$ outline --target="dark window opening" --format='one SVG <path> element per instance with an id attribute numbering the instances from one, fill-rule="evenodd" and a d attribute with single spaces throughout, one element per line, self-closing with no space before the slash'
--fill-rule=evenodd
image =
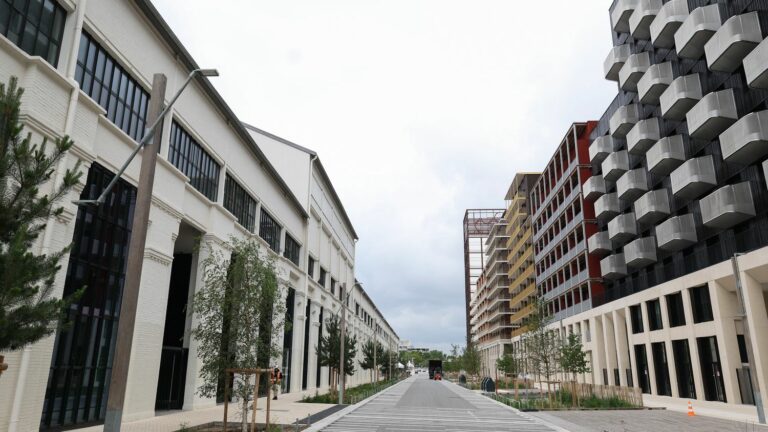
<path id="1" fill-rule="evenodd" d="M 682 326 L 686 324 L 682 293 L 678 291 L 678 293 L 667 295 L 666 298 L 667 307 L 669 323 L 670 327 L 675 327 Z"/>
<path id="2" fill-rule="evenodd" d="M 702 378 L 705 395 L 705 399 L 709 401 L 715 401 L 726 402 L 726 395 L 724 389 L 724 383 L 722 367 L 720 361 L 717 341 L 715 336 L 709 337 L 701 337 L 697 339 Z"/>
<path id="3" fill-rule="evenodd" d="M 650 378 L 648 367 L 646 352 L 646 346 L 641 344 L 642 345 L 635 345 L 634 347 L 638 373 L 638 378 L 641 389 L 643 393 L 649 394 L 651 393 Z"/>
<path id="4" fill-rule="evenodd" d="M 672 340 L 672 346 L 676 370 L 679 398 L 696 399 L 696 392 L 689 348 L 687 339 L 681 340 Z"/>
<path id="5" fill-rule="evenodd" d="M 642 310 L 640 304 L 636 305 L 630 306 L 630 314 L 632 330 L 633 334 L 641 333 L 644 331 L 642 314 Z"/>
<path id="6" fill-rule="evenodd" d="M 660 300 L 657 299 L 646 302 L 647 314 L 648 314 L 649 328 L 650 331 L 659 330 L 663 328 L 663 325 L 661 313 Z"/>
<path id="7" fill-rule="evenodd" d="M 280 236 L 282 228 L 274 219 L 274 218 L 263 209 L 262 208 L 261 214 L 259 236 L 267 242 L 272 250 L 279 253 L 281 243 Z"/>
<path id="8" fill-rule="evenodd" d="M 655 371 L 656 385 L 657 395 L 672 396 L 667 356 L 664 342 L 658 342 L 651 345 Z"/>
<path id="9" fill-rule="evenodd" d="M 212 201 L 217 201 L 220 170 L 220 166 L 175 120 L 171 128 L 170 146 L 168 158 L 171 163 L 190 179 L 190 185 Z M 247 222 L 247 207 L 244 213 L 244 222 Z M 236 193 L 233 189 L 232 193 Z"/>
<path id="10" fill-rule="evenodd" d="M 31 56 L 40 56 L 53 66 L 57 66 L 62 41 L 64 26 L 66 19 L 66 12 L 55 0 L 0 0 L 0 34 L 6 36 L 9 40 Z"/>
<path id="11" fill-rule="evenodd" d="M 285 321 L 286 325 L 284 329 L 283 347 L 283 351 L 282 355 L 283 359 L 283 365 L 282 369 L 284 378 L 282 391 L 286 393 L 290 391 L 291 385 L 291 380 L 293 371 L 291 367 L 292 363 L 293 355 L 292 349 L 293 345 L 293 330 L 295 295 L 295 289 L 289 286 L 285 304 L 286 308 Z"/>
<path id="12" fill-rule="evenodd" d="M 310 322 L 310 318 L 311 308 L 310 310 L 311 301 L 307 299 L 307 302 L 304 317 L 304 350 L 303 357 L 302 380 L 302 389 L 305 390 L 307 389 L 308 381 L 308 370 L 309 352 L 310 346 L 309 342 Z"/>
<path id="13" fill-rule="evenodd" d="M 286 233 L 285 240 L 285 244 L 284 257 L 286 258 L 299 267 L 300 259 L 300 253 L 301 247 L 297 241 L 292 237 Z"/>
<path id="14" fill-rule="evenodd" d="M 711 321 L 713 320 L 713 314 L 709 290 L 708 286 L 705 285 L 689 289 L 691 299 L 693 316 L 694 323 L 699 323 Z"/>
<path id="15" fill-rule="evenodd" d="M 254 233 L 257 204 L 256 200 L 227 173 L 225 182 L 224 203 L 224 207 L 233 214 L 237 218 L 239 223 L 249 231 Z"/>

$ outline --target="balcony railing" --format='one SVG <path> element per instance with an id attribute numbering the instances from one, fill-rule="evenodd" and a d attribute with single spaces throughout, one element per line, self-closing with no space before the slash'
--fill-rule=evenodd
<path id="1" fill-rule="evenodd" d="M 640 0 L 639 4 L 630 17 L 629 22 L 630 31 L 634 39 L 649 39 L 651 35 L 650 26 L 659 12 L 662 6 L 662 0 Z"/>
<path id="2" fill-rule="evenodd" d="M 646 156 L 649 172 L 657 176 L 666 176 L 679 166 L 686 160 L 683 139 L 683 135 L 675 135 L 662 138 L 647 151 Z"/>
<path id="3" fill-rule="evenodd" d="M 596 217 L 602 219 L 608 220 L 618 214 L 620 210 L 618 196 L 616 193 L 610 193 L 602 196 L 597 199 L 594 204 Z"/>
<path id="4" fill-rule="evenodd" d="M 759 20 L 758 12 L 751 12 L 745 14 L 732 16 L 720 27 L 705 45 L 705 52 L 708 66 L 710 70 L 731 73 L 739 67 L 746 56 L 763 40 Z"/>
<path id="5" fill-rule="evenodd" d="M 651 224 L 663 219 L 671 213 L 669 197 L 667 190 L 665 188 L 647 192 L 634 202 L 634 208 L 637 221 L 642 224 Z"/>
<path id="6" fill-rule="evenodd" d="M 647 173 L 643 167 L 628 171 L 617 180 L 616 185 L 617 194 L 621 200 L 633 200 L 640 196 L 644 193 L 648 191 L 648 184 Z"/>
<path id="7" fill-rule="evenodd" d="M 654 117 L 647 119 L 638 121 L 626 136 L 628 153 L 642 155 L 654 144 L 661 138 L 660 123 L 658 118 Z"/>
<path id="8" fill-rule="evenodd" d="M 647 237 L 637 239 L 627 244 L 624 248 L 625 261 L 627 266 L 635 268 L 641 268 L 656 262 L 657 261 L 656 246 L 656 242 L 654 237 Z"/>
<path id="9" fill-rule="evenodd" d="M 750 218 L 754 217 L 756 213 L 754 201 L 751 190 L 750 181 L 736 184 L 724 186 L 718 189 L 700 200 L 700 205 L 702 216 L 703 224 L 708 227 L 724 229 L 729 228 Z"/>
<path id="10" fill-rule="evenodd" d="M 635 216 L 633 212 L 621 214 L 612 219 L 608 224 L 608 234 L 612 243 L 617 244 L 623 244 L 638 235 Z"/>
<path id="11" fill-rule="evenodd" d="M 611 252 L 612 246 L 607 231 L 602 231 L 594 234 L 588 238 L 588 249 L 590 254 L 595 255 L 602 256 L 606 255 Z"/>
<path id="12" fill-rule="evenodd" d="M 693 213 L 684 215 L 671 217 L 657 226 L 655 230 L 658 248 L 669 251 L 677 251 L 697 242 L 697 237 L 694 217 Z"/>
<path id="13" fill-rule="evenodd" d="M 662 6 L 655 18 L 650 26 L 651 39 L 654 46 L 662 48 L 674 48 L 675 40 L 674 36 L 689 14 L 688 4 L 687 0 L 671 0 Z"/>
<path id="14" fill-rule="evenodd" d="M 699 196 L 705 192 L 711 189 L 717 184 L 712 155 L 708 155 L 702 157 L 690 159 L 685 162 L 671 173 L 671 177 L 672 191 L 675 196 L 691 199 Z"/>
<path id="15" fill-rule="evenodd" d="M 753 112 L 743 117 L 721 134 L 719 138 L 723 159 L 727 162 L 731 163 L 748 164 L 753 162 L 768 154 L 768 109 L 763 111 Z"/>
<path id="16" fill-rule="evenodd" d="M 607 80 L 615 81 L 619 81 L 619 72 L 631 54 L 630 47 L 627 43 L 619 46 L 613 47 L 610 51 L 604 62 L 604 75 Z"/>
<path id="17" fill-rule="evenodd" d="M 641 102 L 645 104 L 658 105 L 661 94 L 667 89 L 674 79 L 674 75 L 671 61 L 652 65 L 648 69 L 638 82 L 637 87 L 639 97 Z"/>
<path id="18" fill-rule="evenodd" d="M 590 163 L 601 163 L 611 153 L 612 153 L 615 146 L 615 139 L 609 135 L 604 135 L 596 138 L 589 147 Z"/>
<path id="19" fill-rule="evenodd" d="M 630 104 L 618 108 L 611 117 L 609 121 L 610 132 L 613 137 L 624 138 L 629 131 L 640 118 L 640 110 L 638 105 L 634 104 Z"/>
<path id="20" fill-rule="evenodd" d="M 703 96 L 699 74 L 692 74 L 675 78 L 667 89 L 661 94 L 660 101 L 662 117 L 674 120 L 683 120 L 688 112 Z"/>
<path id="21" fill-rule="evenodd" d="M 738 118 L 738 116 L 733 88 L 715 92 L 705 95 L 687 114 L 687 118 L 689 133 L 691 137 L 704 140 L 712 140 L 735 122 Z"/>
<path id="22" fill-rule="evenodd" d="M 747 81 L 750 86 L 756 88 L 768 89 L 768 38 L 766 38 L 749 54 L 745 58 L 743 62 Z"/>
<path id="23" fill-rule="evenodd" d="M 629 24 L 629 18 L 640 4 L 640 0 L 616 0 L 613 10 L 611 12 L 611 18 L 612 28 L 617 32 L 629 32 L 630 29 Z"/>
<path id="24" fill-rule="evenodd" d="M 610 181 L 615 181 L 627 171 L 629 170 L 629 160 L 628 153 L 625 149 L 620 151 L 611 153 L 602 163 L 602 171 L 604 179 Z"/>
<path id="25" fill-rule="evenodd" d="M 708 5 L 694 9 L 688 16 L 675 34 L 674 38 L 678 56 L 682 58 L 695 59 L 699 59 L 704 53 L 704 46 L 721 26 L 722 22 L 718 4 Z"/>
<path id="26" fill-rule="evenodd" d="M 584 182 L 583 187 L 583 192 L 585 200 L 593 201 L 606 193 L 606 186 L 604 178 L 601 176 L 597 175 L 589 178 Z"/>
<path id="27" fill-rule="evenodd" d="M 616 279 L 624 277 L 627 275 L 627 268 L 623 252 L 605 257 L 600 262 L 601 272 L 603 277 L 609 279 Z"/>
<path id="28" fill-rule="evenodd" d="M 629 57 L 619 72 L 619 84 L 622 89 L 630 91 L 636 91 L 638 82 L 651 65 L 649 53 L 647 52 L 643 52 L 630 55 Z"/>

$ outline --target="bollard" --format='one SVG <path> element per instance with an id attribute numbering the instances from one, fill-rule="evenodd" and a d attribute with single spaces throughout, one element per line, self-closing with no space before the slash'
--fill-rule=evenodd
<path id="1" fill-rule="evenodd" d="M 296 418 L 295 425 L 295 432 L 298 432 L 299 430 L 299 420 L 300 419 Z"/>

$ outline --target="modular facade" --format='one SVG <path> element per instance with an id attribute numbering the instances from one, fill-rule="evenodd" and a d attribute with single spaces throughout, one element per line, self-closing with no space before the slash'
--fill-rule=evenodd
<path id="1" fill-rule="evenodd" d="M 54 296 L 61 296 L 87 284 L 86 294 L 68 310 L 74 326 L 17 352 L 4 353 L 9 367 L 0 380 L 0 422 L 1 430 L 26 431 L 101 423 L 104 417 L 135 196 L 140 161 L 132 162 L 103 207 L 76 206 L 72 200 L 95 198 L 135 147 L 144 130 L 153 73 L 164 73 L 168 78 L 168 99 L 197 65 L 149 1 L 83 0 L 2 1 L 0 8 L 0 83 L 15 75 L 24 89 L 21 120 L 35 142 L 70 135 L 76 144 L 57 168 L 58 173 L 81 162 L 82 183 L 62 201 L 65 213 L 50 220 L 35 252 L 48 253 L 73 245 L 56 280 Z M 322 316 L 340 310 L 341 302 L 325 291 L 343 286 L 352 293 L 347 305 L 352 331 L 361 340 L 374 333 L 395 347 L 397 336 L 354 277 L 354 232 L 326 175 L 303 187 L 296 186 L 289 172 L 279 172 L 276 156 L 265 154 L 268 146 L 246 129 L 206 78 L 192 83 L 165 118 L 158 158 L 123 420 L 128 421 L 149 417 L 164 409 L 190 410 L 214 406 L 216 398 L 203 398 L 194 392 L 200 381 L 196 342 L 189 335 L 195 320 L 185 309 L 196 288 L 203 285 L 201 265 L 211 252 L 227 253 L 228 238 L 252 238 L 277 260 L 281 280 L 285 286 L 290 331 L 283 334 L 284 356 L 270 360 L 288 371 L 283 392 L 328 387 L 316 365 L 314 347 Z M 367 374 L 359 373 L 350 379 L 352 385 L 369 380 Z M 314 284 L 323 268 L 328 288 Z M 317 173 L 307 164 L 304 176 Z"/>

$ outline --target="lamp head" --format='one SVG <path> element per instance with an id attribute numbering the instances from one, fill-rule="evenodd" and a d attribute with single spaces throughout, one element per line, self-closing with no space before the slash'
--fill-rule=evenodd
<path id="1" fill-rule="evenodd" d="M 219 76 L 219 72 L 215 69 L 198 69 L 199 73 L 203 76 L 208 77 L 217 77 Z"/>

